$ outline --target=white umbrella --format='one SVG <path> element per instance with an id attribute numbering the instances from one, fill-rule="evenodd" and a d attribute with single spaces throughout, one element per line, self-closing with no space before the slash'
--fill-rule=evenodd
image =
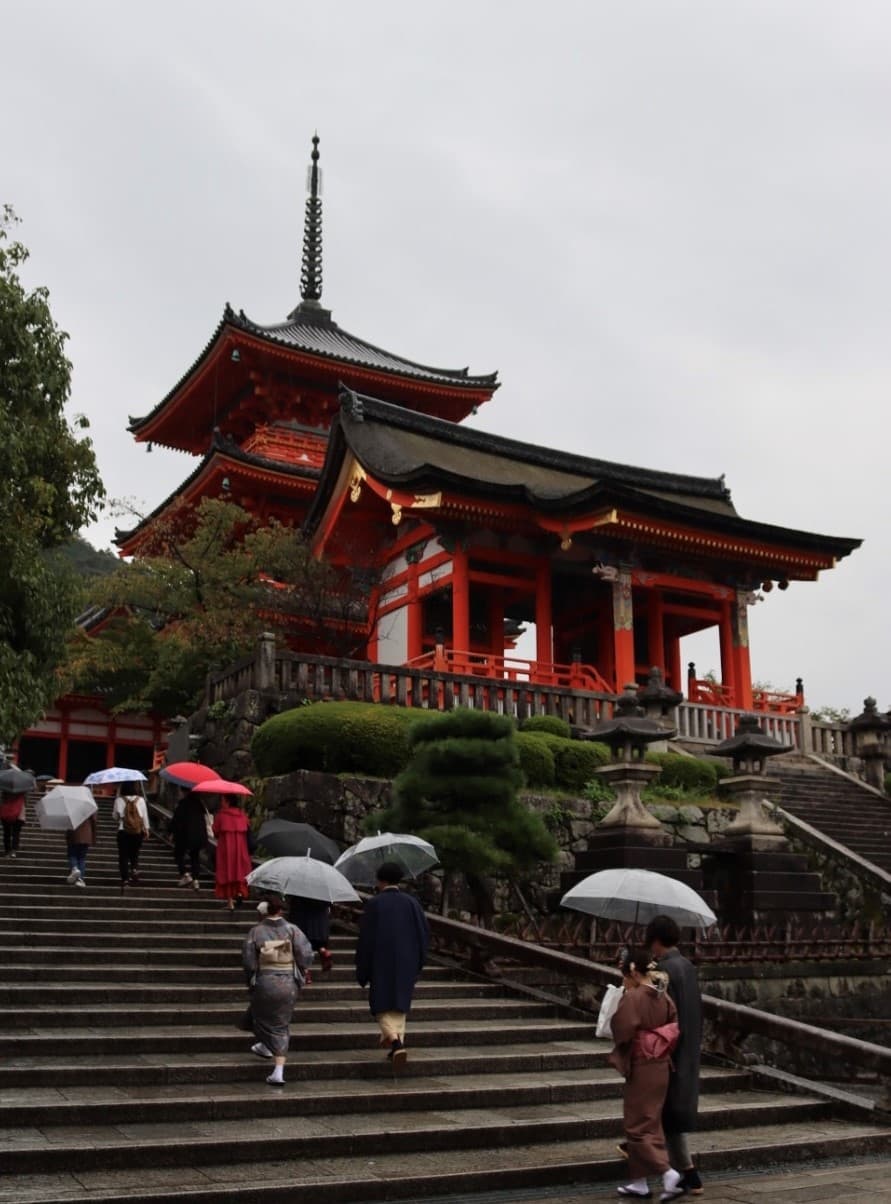
<path id="1" fill-rule="evenodd" d="M 308 855 L 302 856 L 290 856 L 274 858 L 262 863 L 247 876 L 247 881 L 254 889 L 272 891 L 284 895 L 293 895 L 330 903 L 359 901 L 359 896 L 345 876 L 331 865 Z"/>
<path id="2" fill-rule="evenodd" d="M 97 812 L 98 808 L 89 788 L 82 786 L 60 785 L 48 791 L 36 804 L 36 814 L 39 827 L 56 830 L 74 830 L 86 819 Z"/>
<path id="3" fill-rule="evenodd" d="M 590 875 L 570 889 L 562 898 L 560 905 L 602 918 L 633 924 L 645 924 L 658 915 L 670 916 L 679 926 L 707 928 L 716 922 L 716 916 L 701 897 L 687 885 L 664 875 L 642 869 L 617 868 L 600 871 Z"/>
<path id="4" fill-rule="evenodd" d="M 140 771 L 118 767 L 112 767 L 89 774 L 84 780 L 84 786 L 99 785 L 135 781 L 143 782 L 147 780 L 146 775 Z"/>
<path id="5" fill-rule="evenodd" d="M 434 846 L 421 838 L 408 834 L 380 833 L 364 838 L 346 850 L 335 862 L 335 866 L 353 883 L 372 884 L 376 881 L 376 870 L 382 864 L 389 861 L 396 862 L 408 876 L 415 877 L 439 862 Z"/>

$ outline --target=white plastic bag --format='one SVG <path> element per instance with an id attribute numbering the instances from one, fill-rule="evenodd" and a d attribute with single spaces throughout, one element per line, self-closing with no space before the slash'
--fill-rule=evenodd
<path id="1" fill-rule="evenodd" d="M 601 1003 L 596 1029 L 596 1038 L 612 1039 L 612 1019 L 624 993 L 624 987 L 613 985 L 608 985 Z"/>

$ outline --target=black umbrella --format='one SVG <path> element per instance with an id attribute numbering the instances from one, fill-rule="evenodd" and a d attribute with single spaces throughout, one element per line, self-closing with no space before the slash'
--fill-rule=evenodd
<path id="1" fill-rule="evenodd" d="M 0 791 L 16 794 L 27 792 L 35 788 L 36 782 L 33 775 L 17 768 L 8 768 L 0 772 Z"/>
<path id="2" fill-rule="evenodd" d="M 307 823 L 275 819 L 264 822 L 257 835 L 258 844 L 273 856 L 304 856 L 309 852 L 314 859 L 333 864 L 339 856 L 341 850 L 335 842 Z"/>

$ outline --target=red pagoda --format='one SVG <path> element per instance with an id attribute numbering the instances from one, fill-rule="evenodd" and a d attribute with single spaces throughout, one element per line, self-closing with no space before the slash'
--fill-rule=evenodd
<path id="1" fill-rule="evenodd" d="M 314 137 L 305 214 L 300 302 L 284 323 L 264 327 L 228 307 L 206 347 L 188 372 L 150 413 L 129 423 L 135 439 L 201 455 L 200 463 L 182 486 L 135 529 L 117 535 L 122 556 L 138 555 L 155 523 L 173 507 L 223 493 L 258 516 L 303 526 L 317 552 L 336 564 L 362 557 L 381 580 L 368 639 L 367 658 L 386 664 L 426 664 L 488 678 L 522 675 L 532 681 L 616 692 L 660 666 L 669 685 L 696 700 L 741 708 L 795 708 L 801 695 L 753 696 L 746 612 L 756 592 L 815 578 L 860 545 L 857 539 L 837 538 L 746 520 L 737 513 L 723 478 L 695 477 L 607 462 L 503 438 L 459 425 L 498 388 L 497 375 L 430 367 L 395 355 L 344 331 L 322 305 L 322 221 L 318 137 Z M 680 639 L 711 626 L 720 632 L 721 681 L 684 679 Z M 524 663 L 510 658 L 518 628 L 535 623 L 535 659 Z"/>

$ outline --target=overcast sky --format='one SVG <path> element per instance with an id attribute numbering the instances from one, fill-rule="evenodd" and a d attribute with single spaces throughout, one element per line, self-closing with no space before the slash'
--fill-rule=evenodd
<path id="1" fill-rule="evenodd" d="M 4 48 L 0 87 L 0 199 L 16 206 L 32 256 L 27 281 L 49 285 L 55 318 L 70 333 L 74 375 L 72 411 L 87 414 L 108 492 L 150 510 L 189 473 L 189 456 L 133 444 L 126 422 L 150 410 L 199 355 L 228 301 L 261 323 L 282 320 L 299 298 L 299 254 L 309 138 L 319 129 L 324 173 L 324 301 L 344 328 L 410 359 L 501 374 L 502 388 L 474 422 L 515 438 L 670 471 L 727 477 L 738 512 L 752 519 L 866 540 L 863 547 L 820 580 L 773 593 L 751 613 L 753 675 L 784 688 L 803 675 L 810 704 L 859 708 L 866 693 L 890 703 L 888 512 L 891 244 L 891 6 L 881 0 L 579 2 L 362 0 L 319 2 L 0 0 Z M 684 645 L 703 671 L 718 666 L 717 639 Z M 108 547 L 116 521 L 107 515 L 87 536 Z"/>

